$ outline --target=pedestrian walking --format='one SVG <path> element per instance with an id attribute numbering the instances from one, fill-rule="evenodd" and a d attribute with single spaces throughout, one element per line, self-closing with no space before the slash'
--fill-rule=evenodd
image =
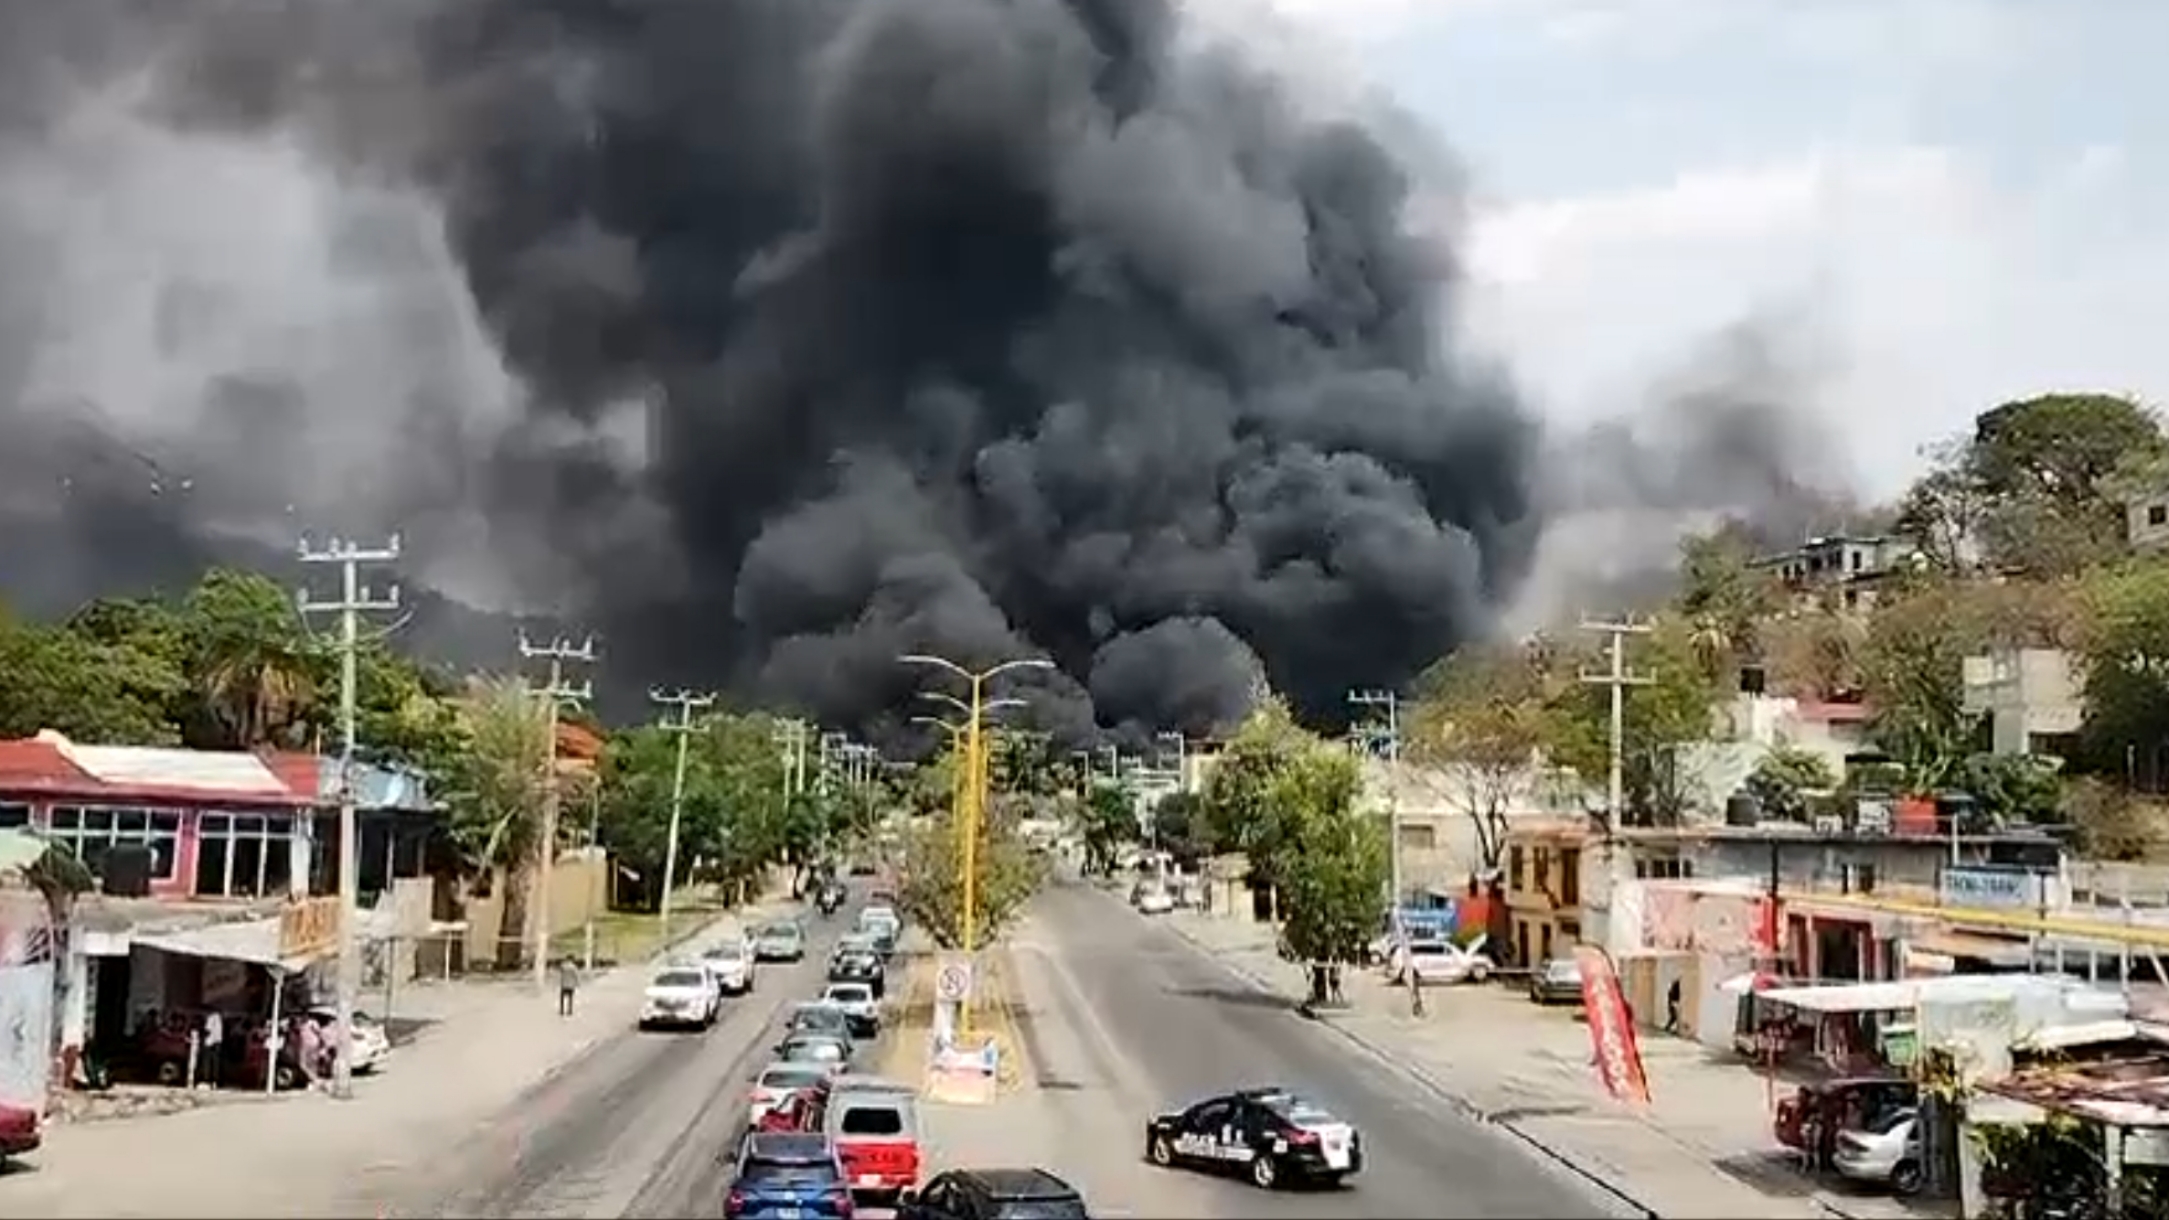
<path id="1" fill-rule="evenodd" d="M 558 999 L 558 1009 L 560 1017 L 569 1017 L 574 1014 L 576 992 L 580 984 L 580 977 L 578 968 L 569 956 L 560 961 L 558 973 L 559 994 Z"/>
<path id="2" fill-rule="evenodd" d="M 224 1023 L 221 1014 L 215 1009 L 206 1012 L 201 1023 L 199 1082 L 216 1089 L 222 1082 L 222 1067 L 224 1039 Z"/>
<path id="3" fill-rule="evenodd" d="M 1681 1013 L 1683 994 L 1682 980 L 1674 978 L 1669 985 L 1666 998 L 1667 1014 L 1663 1032 L 1676 1036 L 1680 1033 Z"/>

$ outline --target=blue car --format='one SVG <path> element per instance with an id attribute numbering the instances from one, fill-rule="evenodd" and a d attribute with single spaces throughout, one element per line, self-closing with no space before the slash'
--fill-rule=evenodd
<path id="1" fill-rule="evenodd" d="M 834 1145 L 828 1136 L 816 1133 L 755 1132 L 743 1141 L 734 1179 L 725 1203 L 724 1215 L 729 1220 L 849 1220 L 855 1214 L 849 1187 Z"/>

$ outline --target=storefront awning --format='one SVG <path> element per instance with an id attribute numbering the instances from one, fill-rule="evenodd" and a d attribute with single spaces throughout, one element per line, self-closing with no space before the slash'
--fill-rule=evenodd
<path id="1" fill-rule="evenodd" d="M 305 968 L 322 954 L 281 956 L 281 919 L 275 918 L 242 920 L 177 931 L 138 933 L 132 938 L 135 945 L 178 955 L 239 961 L 289 971 Z"/>
<path id="2" fill-rule="evenodd" d="M 1783 1004 L 1804 1011 L 1823 1013 L 1854 1013 L 1910 1010 L 1916 1005 L 1919 993 L 1916 985 L 1908 982 L 1877 982 L 1835 986 L 1776 988 L 1757 993 L 1757 999 L 1764 1002 Z"/>
<path id="3" fill-rule="evenodd" d="M 1956 958 L 1969 958 L 2004 967 L 2025 967 L 2033 962 L 2033 949 L 2027 942 L 1963 932 L 1949 931 L 1909 939 L 1906 946 L 1914 951 Z"/>

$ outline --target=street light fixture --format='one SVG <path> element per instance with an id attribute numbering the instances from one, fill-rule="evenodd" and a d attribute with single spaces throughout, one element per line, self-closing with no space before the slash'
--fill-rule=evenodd
<path id="1" fill-rule="evenodd" d="M 969 683 L 969 700 L 954 700 L 969 714 L 964 731 L 967 778 L 958 829 L 961 839 L 962 887 L 960 948 L 968 957 L 975 952 L 977 911 L 976 860 L 978 831 L 986 801 L 984 763 L 983 722 L 989 703 L 985 695 L 987 683 L 1001 674 L 1027 669 L 1051 670 L 1057 667 L 1045 658 L 1016 658 L 976 672 L 947 658 L 929 654 L 906 654 L 899 658 L 900 663 L 939 668 Z M 968 1028 L 969 1004 L 958 1012 L 958 1031 Z"/>

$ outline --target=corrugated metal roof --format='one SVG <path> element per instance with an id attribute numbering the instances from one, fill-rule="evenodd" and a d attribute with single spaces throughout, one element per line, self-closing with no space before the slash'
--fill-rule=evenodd
<path id="1" fill-rule="evenodd" d="M 275 796 L 292 795 L 292 791 L 258 756 L 236 752 L 212 752 L 162 748 L 70 745 L 63 750 L 78 767 L 103 783 L 133 787 L 200 790 L 209 793 L 240 793 Z"/>

